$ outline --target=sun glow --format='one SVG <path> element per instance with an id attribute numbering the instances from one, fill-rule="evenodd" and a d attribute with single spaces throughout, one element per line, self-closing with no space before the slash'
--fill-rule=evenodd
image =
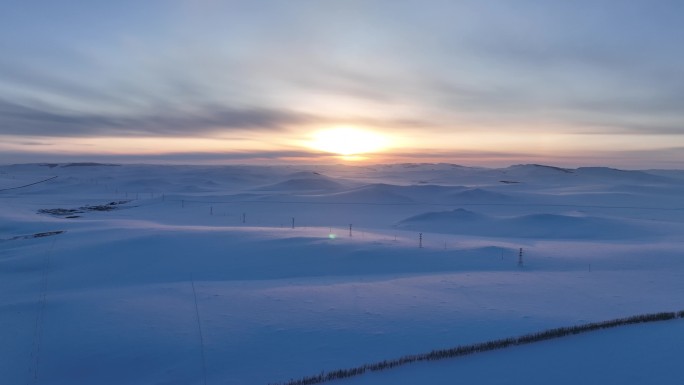
<path id="1" fill-rule="evenodd" d="M 322 151 L 333 153 L 347 157 L 353 158 L 354 155 L 378 151 L 388 147 L 389 141 L 387 138 L 374 132 L 351 127 L 337 127 L 319 131 L 313 134 L 313 138 L 310 143 L 310 147 Z"/>

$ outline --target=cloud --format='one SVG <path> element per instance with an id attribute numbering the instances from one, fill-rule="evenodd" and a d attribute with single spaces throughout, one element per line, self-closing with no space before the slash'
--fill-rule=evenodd
<path id="1" fill-rule="evenodd" d="M 636 121 L 623 116 L 603 117 L 596 117 L 589 119 L 585 116 L 575 122 L 581 126 L 576 129 L 577 133 L 583 135 L 615 135 L 619 136 L 626 135 L 669 136 L 684 136 L 684 119 L 679 121 L 660 121 L 656 118 L 651 121 Z"/>
<path id="2" fill-rule="evenodd" d="M 185 113 L 172 110 L 147 115 L 123 116 L 96 114 L 83 114 L 51 111 L 47 109 L 27 106 L 0 100 L 0 134 L 9 135 L 68 137 L 69 136 L 182 136 L 206 134 L 218 130 L 239 130 L 243 129 L 268 131 L 281 130 L 293 124 L 301 124 L 313 121 L 315 117 L 297 112 L 264 108 L 237 108 L 221 106 L 208 106 L 198 111 Z"/>
<path id="3" fill-rule="evenodd" d="M 35 153 L 30 153 L 19 151 L 3 151 L 0 155 L 0 164 L 19 163 L 41 163 L 50 162 L 54 163 L 77 162 L 137 163 L 164 164 L 170 163 L 177 164 L 214 164 L 247 162 L 251 163 L 261 161 L 272 164 L 274 161 L 283 162 L 290 160 L 295 163 L 307 158 L 312 162 L 323 159 L 329 160 L 331 155 L 314 152 L 300 151 L 261 151 L 239 152 L 198 152 L 155 154 L 109 154 L 95 155 L 91 154 Z"/>
<path id="4" fill-rule="evenodd" d="M 191 111 L 183 112 L 170 107 L 166 112 L 132 115 L 81 113 L 55 111 L 49 108 L 23 105 L 6 101 L 0 99 L 0 135 L 8 135 L 52 137 L 84 137 L 105 136 L 128 137 L 156 136 L 160 137 L 209 136 L 216 134 L 237 139 L 238 133 L 246 131 L 255 132 L 282 132 L 293 127 L 320 127 L 334 125 L 353 125 L 400 130 L 405 129 L 428 128 L 436 123 L 426 119 L 382 116 L 370 117 L 359 114 L 351 114 L 344 116 L 332 115 L 326 116 L 292 110 L 265 108 L 240 108 L 212 105 L 191 108 Z"/>

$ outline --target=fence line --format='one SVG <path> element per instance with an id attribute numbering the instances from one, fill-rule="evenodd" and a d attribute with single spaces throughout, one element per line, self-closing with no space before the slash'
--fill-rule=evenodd
<path id="1" fill-rule="evenodd" d="M 212 203 L 246 203 L 267 204 L 271 203 L 286 204 L 334 205 L 385 206 L 430 206 L 447 207 L 470 206 L 503 206 L 526 207 L 557 207 L 580 208 L 615 209 L 659 210 L 671 211 L 672 210 L 684 210 L 684 207 L 661 207 L 639 206 L 622 206 L 600 205 L 563 204 L 521 203 L 498 203 L 494 202 L 484 203 L 461 202 L 447 203 L 423 202 L 397 202 L 393 203 L 375 202 L 336 202 L 314 201 L 280 201 L 272 200 L 268 201 L 248 200 L 234 200 L 230 201 L 218 200 L 203 200 L 183 199 L 186 202 L 211 204 Z M 181 199 L 166 199 L 170 201 L 180 202 Z"/>
<path id="2" fill-rule="evenodd" d="M 21 186 L 8 188 L 0 189 L 0 191 L 6 191 L 11 190 L 18 189 L 34 185 L 41 183 L 43 183 L 56 178 L 59 176 L 54 176 L 47 179 L 36 182 Z"/>

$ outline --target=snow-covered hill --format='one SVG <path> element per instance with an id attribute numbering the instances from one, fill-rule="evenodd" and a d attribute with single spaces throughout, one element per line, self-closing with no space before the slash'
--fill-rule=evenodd
<path id="1" fill-rule="evenodd" d="M 233 384 L 266 384 L 429 350 L 527 333 L 543 329 L 659 311 L 684 310 L 684 239 L 684 179 L 678 171 L 625 171 L 603 168 L 564 169 L 531 164 L 491 170 L 444 164 L 377 165 L 368 167 L 326 166 L 194 166 L 37 164 L 0 166 L 0 384 L 204 384 Z M 450 361 L 422 364 L 355 378 L 339 383 L 481 383 L 602 383 L 614 378 L 625 384 L 640 384 L 655 379 L 679 384 L 684 378 L 676 365 L 684 350 L 678 338 L 681 320 L 667 324 L 632 327 Z"/>

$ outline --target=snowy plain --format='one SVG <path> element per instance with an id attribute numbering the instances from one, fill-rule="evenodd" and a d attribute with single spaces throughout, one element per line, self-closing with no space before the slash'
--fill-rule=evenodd
<path id="1" fill-rule="evenodd" d="M 569 169 L 537 165 L 519 165 L 498 169 L 465 167 L 447 164 L 405 164 L 366 166 L 187 166 L 68 164 L 0 165 L 0 384 L 268 384 L 407 355 L 553 328 L 653 312 L 684 310 L 684 170 L 629 171 L 600 167 Z M 335 382 L 341 384 L 450 384 L 456 382 L 486 384 L 683 383 L 684 320 L 638 325 L 449 360 L 415 364 Z"/>

